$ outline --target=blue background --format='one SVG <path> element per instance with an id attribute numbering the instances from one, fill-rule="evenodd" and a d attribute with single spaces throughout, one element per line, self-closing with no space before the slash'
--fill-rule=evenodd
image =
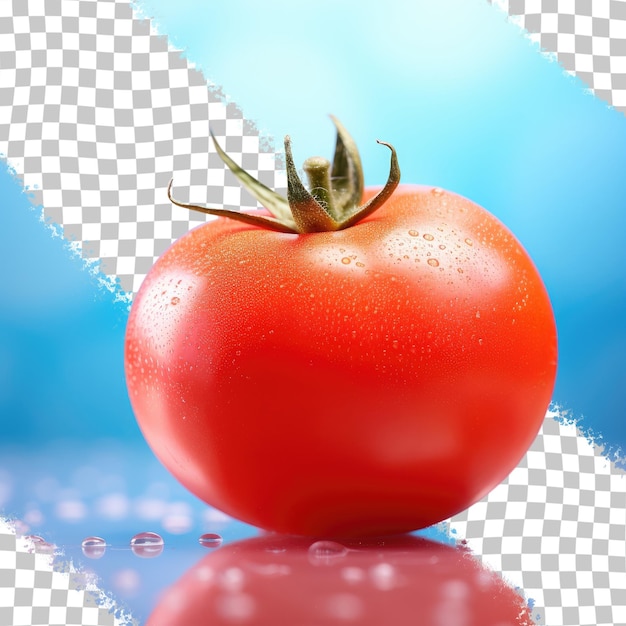
<path id="1" fill-rule="evenodd" d="M 625 447 L 626 257 L 623 235 L 626 225 L 626 121 L 623 115 L 587 93 L 583 84 L 543 56 L 500 11 L 481 0 L 388 3 L 319 0 L 306 12 L 301 4 L 281 0 L 270 3 L 144 0 L 138 8 L 217 85 L 271 138 L 291 134 L 297 162 L 316 152 L 331 156 L 335 133 L 326 114 L 333 112 L 343 121 L 360 146 L 368 184 L 382 184 L 388 169 L 388 152 L 375 143 L 376 137 L 394 143 L 399 153 L 404 181 L 441 186 L 470 197 L 502 219 L 526 246 L 543 276 L 554 304 L 560 336 L 560 365 L 554 400 L 612 448 Z M 36 446 L 57 438 L 92 441 L 105 436 L 144 446 L 125 393 L 122 357 L 126 312 L 69 251 L 60 237 L 52 238 L 4 165 L 0 170 L 0 274 L 3 285 L 0 310 L 0 434 L 2 442 Z"/>

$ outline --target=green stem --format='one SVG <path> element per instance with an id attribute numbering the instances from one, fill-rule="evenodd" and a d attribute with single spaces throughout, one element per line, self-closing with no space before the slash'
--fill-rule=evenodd
<path id="1" fill-rule="evenodd" d="M 245 187 L 272 215 L 268 216 L 228 209 L 206 207 L 179 202 L 171 196 L 172 181 L 168 187 L 167 194 L 171 202 L 181 207 L 244 222 L 251 225 L 285 233 L 299 234 L 341 230 L 354 225 L 381 207 L 391 195 L 400 182 L 400 171 L 395 149 L 389 143 L 377 141 L 391 150 L 391 163 L 387 182 L 381 191 L 364 205 L 360 205 L 363 192 L 363 176 L 360 156 L 353 140 L 338 120 L 330 116 L 338 132 L 332 166 L 324 157 L 313 157 L 305 160 L 304 167 L 310 187 L 308 192 L 298 175 L 292 156 L 290 138 L 285 136 L 285 150 L 288 190 L 286 199 L 264 185 L 242 169 L 222 149 L 211 132 L 211 137 L 219 156 Z"/>
<path id="2" fill-rule="evenodd" d="M 310 192 L 320 205 L 322 205 L 331 216 L 336 217 L 335 209 L 331 189 L 330 169 L 331 165 L 329 161 L 322 157 L 310 157 L 303 163 L 303 168 L 308 180 Z"/>

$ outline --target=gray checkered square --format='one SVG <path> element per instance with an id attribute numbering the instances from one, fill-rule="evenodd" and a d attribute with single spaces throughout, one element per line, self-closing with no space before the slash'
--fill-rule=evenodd
<path id="1" fill-rule="evenodd" d="M 534 601 L 537 623 L 552 626 L 594 626 L 599 624 L 626 625 L 626 474 L 602 454 L 602 449 L 583 437 L 574 424 L 560 421 L 558 411 L 548 413 L 538 436 L 528 452 L 508 478 L 482 500 L 450 521 L 451 530 L 464 539 L 475 553 Z"/>
<path id="2" fill-rule="evenodd" d="M 208 145 L 209 126 L 236 161 L 244 163 L 250 172 L 275 188 L 285 188 L 284 173 L 269 145 L 235 105 L 224 102 L 224 96 L 155 31 L 148 20 L 137 17 L 128 2 L 109 0 L 61 0 L 42 2 L 31 0 L 0 1 L 0 152 L 31 193 L 34 203 L 42 205 L 45 219 L 58 225 L 77 253 L 110 278 L 110 289 L 120 288 L 128 297 L 135 292 L 157 257 L 177 238 L 207 217 L 170 205 L 165 192 L 171 177 L 175 178 L 177 196 L 182 200 L 234 208 L 258 206 L 255 200 L 245 191 Z"/>
<path id="3" fill-rule="evenodd" d="M 567 72 L 578 77 L 589 86 L 594 94 L 622 112 L 626 112 L 626 0 L 556 0 L 487 0 L 509 14 L 511 20 L 527 31 L 530 39 L 538 44 L 547 53 L 553 56 Z"/>

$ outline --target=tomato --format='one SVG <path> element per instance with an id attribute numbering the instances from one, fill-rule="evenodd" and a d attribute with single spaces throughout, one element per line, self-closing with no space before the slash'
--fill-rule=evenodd
<path id="1" fill-rule="evenodd" d="M 529 626 L 534 623 L 524 600 L 496 574 L 484 566 L 465 549 L 448 546 L 410 535 L 378 541 L 339 544 L 335 542 L 307 540 L 303 538 L 268 535 L 227 545 L 205 556 L 164 593 L 147 621 L 147 626 L 193 626 L 239 624 L 266 626 L 272 624 L 296 624 L 300 626 L 325 626 L 333 624 L 357 624 L 367 626 L 420 624 L 430 626 L 462 624 L 466 626 Z"/>
<path id="2" fill-rule="evenodd" d="M 434 187 L 398 185 L 390 196 L 387 183 L 381 204 L 347 227 L 294 232 L 279 225 L 220 217 L 195 228 L 172 245 L 156 262 L 135 298 L 128 321 L 125 358 L 128 389 L 135 415 L 149 445 L 174 476 L 199 498 L 238 519 L 263 528 L 286 533 L 335 536 L 398 533 L 425 527 L 449 518 L 482 498 L 518 464 L 537 434 L 551 399 L 557 363 L 556 327 L 548 294 L 527 252 L 500 221 L 470 200 Z M 380 190 L 364 191 L 364 203 Z M 253 219 L 263 219 L 264 212 L 252 212 Z M 350 150 L 349 140 L 343 137 L 341 147 Z M 335 160 L 344 158 L 339 147 Z"/>

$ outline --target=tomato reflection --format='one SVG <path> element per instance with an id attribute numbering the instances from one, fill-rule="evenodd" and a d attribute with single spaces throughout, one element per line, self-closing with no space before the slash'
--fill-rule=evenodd
<path id="1" fill-rule="evenodd" d="M 456 548 L 411 535 L 361 541 L 337 542 L 269 534 L 223 546 L 202 559 L 165 592 L 148 621 L 147 626 L 197 626 L 243 624 L 263 626 L 322 626 L 334 624 L 357 624 L 361 626 L 399 626 L 407 624 L 425 626 L 492 626 L 529 625 L 533 623 L 524 599 L 496 574 L 485 567 L 463 547 Z"/>

